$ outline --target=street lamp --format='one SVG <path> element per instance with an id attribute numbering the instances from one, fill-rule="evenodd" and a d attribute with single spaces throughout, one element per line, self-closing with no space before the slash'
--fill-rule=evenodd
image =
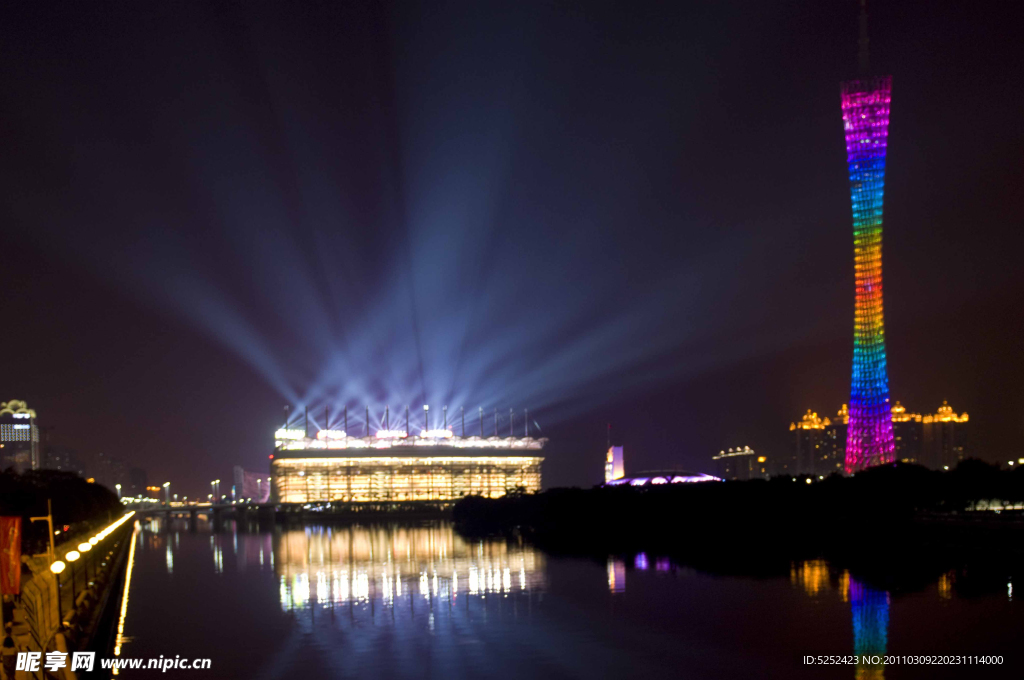
<path id="1" fill-rule="evenodd" d="M 121 484 L 117 483 L 119 484 L 115 484 L 115 488 L 117 492 L 117 496 L 120 501 L 121 497 Z"/>
<path id="2" fill-rule="evenodd" d="M 88 542 L 83 542 L 78 545 L 78 549 L 82 554 L 87 553 L 92 549 L 92 544 Z M 86 587 L 88 587 L 89 583 L 90 576 L 89 571 L 89 565 L 90 561 L 87 557 L 86 564 Z"/>
<path id="3" fill-rule="evenodd" d="M 170 501 L 170 490 L 169 492 L 170 485 L 169 481 L 163 484 L 165 491 L 165 504 L 169 505 Z"/>
<path id="4" fill-rule="evenodd" d="M 60 602 L 60 583 L 59 574 L 64 570 L 66 566 L 64 562 L 56 560 L 51 563 L 50 568 L 51 572 L 54 573 L 56 582 L 56 591 L 57 595 L 56 599 L 58 614 L 58 626 L 62 624 L 62 618 Z"/>
<path id="5" fill-rule="evenodd" d="M 72 550 L 66 554 L 66 558 L 71 564 L 72 597 L 72 609 L 74 609 L 77 604 L 77 599 L 75 575 L 74 562 L 78 560 L 81 556 L 79 552 Z"/>

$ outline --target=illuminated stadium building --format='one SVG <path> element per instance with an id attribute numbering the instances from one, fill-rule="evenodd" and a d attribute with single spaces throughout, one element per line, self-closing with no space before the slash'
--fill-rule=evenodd
<path id="1" fill-rule="evenodd" d="M 466 436 L 465 418 L 458 436 L 448 426 L 446 408 L 443 428 L 429 428 L 429 409 L 424 406 L 425 426 L 416 435 L 408 432 L 408 409 L 405 430 L 390 429 L 386 418 L 384 428 L 370 435 L 368 414 L 363 437 L 350 436 L 345 430 L 320 429 L 311 437 L 305 427 L 285 427 L 276 432 L 271 464 L 271 501 L 281 503 L 454 501 L 469 494 L 495 498 L 510 492 L 537 493 L 541 487 L 541 452 L 548 439 L 529 437 L 529 427 L 525 424 L 522 437 L 513 437 L 514 417 L 510 410 L 508 437 L 498 437 L 496 413 L 493 436 L 483 437 L 483 414 L 480 410 L 479 435 Z"/>
<path id="2" fill-rule="evenodd" d="M 703 473 L 696 473 L 678 470 L 662 470 L 660 471 L 644 471 L 632 476 L 626 476 L 608 481 L 602 486 L 609 487 L 623 486 L 642 487 L 673 484 L 722 481 L 720 478 Z"/>

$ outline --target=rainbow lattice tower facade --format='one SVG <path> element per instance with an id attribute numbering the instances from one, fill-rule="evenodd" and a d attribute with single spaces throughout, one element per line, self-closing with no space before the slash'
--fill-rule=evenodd
<path id="1" fill-rule="evenodd" d="M 885 169 L 891 86 L 891 76 L 850 80 L 842 84 L 842 105 L 851 192 L 855 255 L 855 326 L 853 366 L 845 465 L 846 472 L 850 473 L 894 460 L 894 446 L 886 360 L 883 311 L 882 264 L 882 222 Z"/>

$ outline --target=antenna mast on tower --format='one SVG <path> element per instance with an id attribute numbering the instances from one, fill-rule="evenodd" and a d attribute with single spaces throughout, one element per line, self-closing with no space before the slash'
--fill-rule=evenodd
<path id="1" fill-rule="evenodd" d="M 868 17 L 866 7 L 866 0 L 860 0 L 861 11 L 859 20 L 860 24 L 859 51 L 859 66 L 861 76 L 868 76 L 870 71 L 869 58 Z"/>

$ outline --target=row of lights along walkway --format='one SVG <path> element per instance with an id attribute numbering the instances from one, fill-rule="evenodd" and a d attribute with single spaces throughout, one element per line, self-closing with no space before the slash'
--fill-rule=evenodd
<path id="1" fill-rule="evenodd" d="M 93 536 L 86 542 L 79 543 L 77 550 L 73 549 L 65 553 L 64 557 L 67 562 L 73 563 L 83 556 L 81 555 L 88 552 L 101 541 L 122 525 L 136 513 L 131 511 L 106 527 Z M 59 593 L 59 575 L 66 569 L 67 565 L 63 560 L 54 559 L 50 566 L 50 571 L 57 575 Z M 58 610 L 58 617 L 62 619 L 59 609 L 61 600 L 58 596 L 57 600 Z M 72 602 L 76 601 L 74 591 L 72 595 Z M 74 578 L 71 585 L 74 590 Z"/>

